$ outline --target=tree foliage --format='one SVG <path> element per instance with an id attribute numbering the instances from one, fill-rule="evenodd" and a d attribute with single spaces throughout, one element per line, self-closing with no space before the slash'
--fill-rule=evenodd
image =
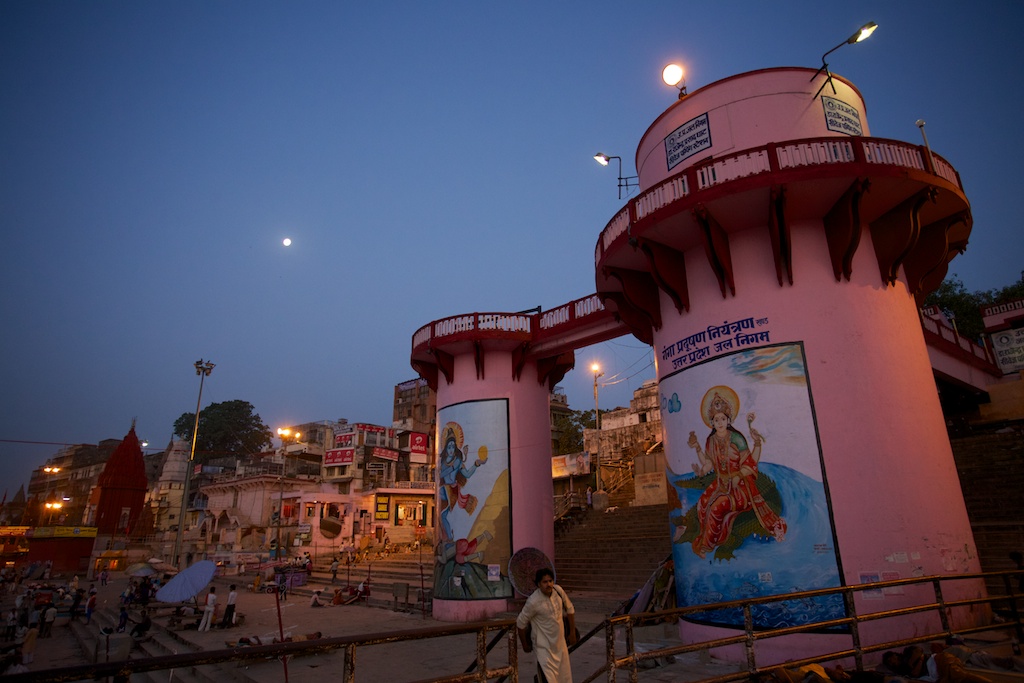
<path id="1" fill-rule="evenodd" d="M 226 455 L 238 455 L 258 453 L 269 447 L 272 442 L 272 432 L 255 411 L 254 407 L 246 401 L 235 400 L 219 403 L 213 403 L 200 411 L 198 436 L 196 443 L 196 459 L 203 463 L 214 457 Z M 174 434 L 191 442 L 195 421 L 195 413 L 184 413 L 174 422 Z"/>
<path id="2" fill-rule="evenodd" d="M 979 339 L 985 331 L 981 311 L 982 306 L 1005 303 L 1024 298 L 1024 271 L 1022 271 L 1020 279 L 1016 282 L 1001 288 L 971 292 L 955 274 L 946 278 L 937 289 L 926 298 L 925 305 L 938 307 L 955 322 L 957 330 L 962 336 L 975 340 Z"/>
<path id="3" fill-rule="evenodd" d="M 573 410 L 566 414 L 560 413 L 556 415 L 553 424 L 557 437 L 555 455 L 561 455 L 582 452 L 584 447 L 583 430 L 595 428 L 595 410 L 583 411 Z"/>

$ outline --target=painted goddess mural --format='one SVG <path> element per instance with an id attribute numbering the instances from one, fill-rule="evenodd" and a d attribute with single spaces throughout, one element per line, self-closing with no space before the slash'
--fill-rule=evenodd
<path id="1" fill-rule="evenodd" d="M 714 477 L 699 498 L 696 508 L 699 530 L 691 542 L 694 553 L 701 558 L 726 542 L 732 532 L 735 520 L 743 512 L 752 511 L 761 527 L 777 541 L 784 541 L 787 529 L 786 521 L 767 504 L 758 487 L 758 465 L 764 438 L 752 425 L 757 416 L 752 412 L 747 414 L 747 424 L 753 448 L 749 448 L 747 440 L 732 424 L 739 410 L 739 397 L 730 387 L 719 385 L 708 390 L 701 403 L 701 418 L 711 430 L 702 449 L 694 430 L 689 433 L 688 445 L 696 450 L 698 462 L 692 465 L 697 478 L 714 472 Z"/>
<path id="2" fill-rule="evenodd" d="M 457 507 L 465 510 L 468 515 L 473 516 L 477 503 L 476 497 L 462 492 L 462 489 L 479 466 L 485 463 L 487 458 L 487 451 L 485 447 L 481 447 L 478 457 L 471 465 L 467 463 L 465 454 L 469 448 L 463 441 L 463 429 L 457 422 L 449 422 L 445 427 L 442 434 L 443 448 L 440 460 L 439 476 L 440 518 L 441 522 L 442 540 L 448 541 L 455 540 L 449 516 Z"/>

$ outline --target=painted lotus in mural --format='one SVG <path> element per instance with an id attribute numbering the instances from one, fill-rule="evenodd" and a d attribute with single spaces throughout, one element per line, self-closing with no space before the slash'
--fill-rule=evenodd
<path id="1" fill-rule="evenodd" d="M 489 599 L 512 596 L 512 588 L 508 576 L 508 562 L 511 552 L 508 404 L 506 399 L 467 402 L 448 406 L 438 411 L 438 462 L 437 477 L 438 543 L 435 549 L 434 596 L 444 599 Z"/>
<path id="2" fill-rule="evenodd" d="M 802 345 L 780 344 L 739 351 L 684 368 L 660 380 L 660 387 L 666 436 L 670 444 L 685 444 L 686 448 L 672 447 L 667 463 L 672 501 L 670 519 L 678 605 L 692 605 L 778 594 L 840 585 L 834 538 Z M 825 598 L 757 607 L 754 614 L 755 627 L 794 625 L 814 620 L 845 616 L 841 599 Z M 701 614 L 695 621 L 742 627 L 742 614 L 737 610 Z"/>

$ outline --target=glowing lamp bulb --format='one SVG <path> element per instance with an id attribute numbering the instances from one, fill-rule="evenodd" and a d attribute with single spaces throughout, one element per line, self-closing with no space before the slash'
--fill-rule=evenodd
<path id="1" fill-rule="evenodd" d="M 662 76 L 665 83 L 670 86 L 676 86 L 683 80 L 684 74 L 682 66 L 675 64 L 668 64 L 663 70 Z"/>

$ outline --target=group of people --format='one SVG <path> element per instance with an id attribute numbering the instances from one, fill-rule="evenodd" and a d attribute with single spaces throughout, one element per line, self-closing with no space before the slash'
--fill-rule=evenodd
<path id="1" fill-rule="evenodd" d="M 38 639 L 52 638 L 53 629 L 60 611 L 66 611 L 70 619 L 76 619 L 82 614 L 83 605 L 87 624 L 96 608 L 96 588 L 92 583 L 87 590 L 79 587 L 77 575 L 65 584 L 54 584 L 48 578 L 32 583 L 25 583 L 27 578 L 40 572 L 23 572 L 19 575 L 7 569 L 2 576 L 8 593 L 17 593 L 12 604 L 3 614 L 3 639 L 7 656 L 4 666 L 23 667 L 33 662 Z M 41 577 L 48 574 L 48 568 L 44 565 Z M 18 587 L 24 587 L 19 594 Z"/>
<path id="2" fill-rule="evenodd" d="M 984 650 L 968 647 L 960 637 L 949 637 L 945 643 L 931 643 L 928 651 L 917 645 L 908 646 L 900 652 L 888 651 L 883 654 L 882 664 L 874 671 L 846 670 L 841 665 L 829 666 L 810 664 L 794 668 L 779 667 L 771 672 L 770 678 L 779 683 L 903 683 L 911 679 L 939 683 L 992 683 L 992 679 L 978 670 L 998 670 L 1024 672 L 1024 659 L 1019 656 L 995 656 Z"/>
<path id="3" fill-rule="evenodd" d="M 128 585 L 122 593 L 120 597 L 122 604 L 129 606 L 134 605 L 139 605 L 144 608 L 147 607 L 151 599 L 163 584 L 158 576 L 147 577 L 142 578 L 141 580 L 131 579 Z"/>
<path id="4" fill-rule="evenodd" d="M 995 656 L 985 651 L 967 647 L 961 639 L 953 637 L 947 640 L 946 644 L 936 643 L 931 645 L 929 653 L 917 645 L 909 646 L 901 652 L 889 651 L 883 654 L 883 670 L 897 676 L 924 680 L 936 683 L 991 683 L 992 679 L 977 672 L 977 669 L 1000 669 L 1011 671 L 1024 672 L 1024 659 L 1018 656 Z"/>
<path id="5" fill-rule="evenodd" d="M 204 599 L 203 614 L 198 626 L 198 631 L 208 631 L 215 626 L 222 629 L 228 628 L 234 625 L 238 593 L 236 584 L 230 584 L 222 619 L 215 625 L 215 619 L 218 598 L 215 585 L 210 587 Z"/>

